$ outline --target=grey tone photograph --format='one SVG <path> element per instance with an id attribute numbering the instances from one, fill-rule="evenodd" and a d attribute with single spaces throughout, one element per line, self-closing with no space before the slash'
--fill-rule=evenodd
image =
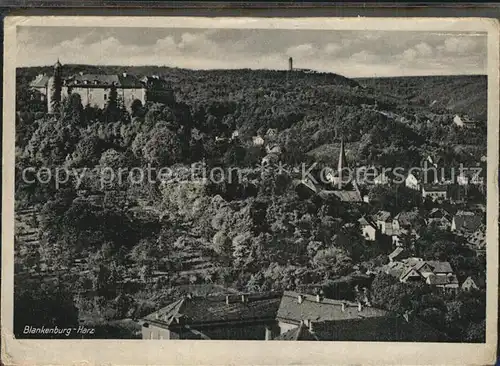
<path id="1" fill-rule="evenodd" d="M 487 133 L 487 32 L 462 32 L 346 30 L 17 26 L 15 142 L 14 333 L 17 339 L 72 339 L 356 341 L 486 343 L 486 169 Z"/>

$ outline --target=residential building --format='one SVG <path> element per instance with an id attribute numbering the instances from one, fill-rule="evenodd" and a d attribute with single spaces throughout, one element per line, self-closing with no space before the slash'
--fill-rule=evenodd
<path id="1" fill-rule="evenodd" d="M 354 303 L 350 301 L 326 299 L 319 296 L 304 295 L 294 292 L 288 291 L 284 294 L 277 313 L 277 318 L 280 334 L 274 340 L 317 341 L 433 341 L 445 340 L 446 336 L 409 314 L 400 315 L 381 309 L 369 306 L 361 302 Z"/>
<path id="2" fill-rule="evenodd" d="M 454 124 L 459 127 L 472 128 L 476 126 L 476 122 L 469 117 L 470 116 L 463 116 L 455 115 L 453 119 Z"/>
<path id="3" fill-rule="evenodd" d="M 411 211 L 403 211 L 397 214 L 392 220 L 392 225 L 395 236 L 396 235 L 409 232 L 413 229 L 416 229 L 420 224 L 421 226 L 423 221 L 419 212 L 417 209 L 415 209 Z"/>
<path id="4" fill-rule="evenodd" d="M 361 217 L 358 221 L 360 226 L 361 232 L 366 241 L 375 241 L 376 239 L 376 234 L 377 230 L 376 225 L 373 221 L 368 218 L 364 217 Z"/>
<path id="5" fill-rule="evenodd" d="M 463 291 L 467 291 L 483 289 L 486 287 L 486 282 L 484 277 L 482 276 L 470 276 L 466 278 L 466 279 L 462 284 L 461 288 Z"/>
<path id="6" fill-rule="evenodd" d="M 420 191 L 421 187 L 420 179 L 416 173 L 409 173 L 405 180 L 405 186 L 411 189 L 415 190 Z"/>
<path id="7" fill-rule="evenodd" d="M 188 295 L 152 313 L 141 319 L 143 339 L 207 339 L 258 340 L 271 339 L 280 333 L 277 327 L 276 314 L 281 301 L 281 293 L 271 292 L 267 293 L 226 295 L 220 296 L 196 296 Z"/>
<path id="8" fill-rule="evenodd" d="M 392 223 L 391 214 L 387 211 L 385 211 L 381 210 L 376 213 L 373 218 L 376 224 L 378 229 L 382 234 L 387 235 L 392 235 Z"/>
<path id="9" fill-rule="evenodd" d="M 447 230 L 451 229 L 452 217 L 445 209 L 441 208 L 433 208 L 429 213 L 426 221 L 428 226 L 434 225 L 443 230 Z"/>
<path id="10" fill-rule="evenodd" d="M 434 201 L 442 201 L 447 199 L 447 186 L 445 185 L 433 184 L 424 184 L 422 187 L 422 198 L 424 199 L 429 198 Z"/>
<path id="11" fill-rule="evenodd" d="M 282 151 L 280 146 L 277 144 L 271 144 L 267 146 L 266 145 L 266 150 L 267 154 L 277 154 L 277 155 L 281 154 Z"/>
<path id="12" fill-rule="evenodd" d="M 275 153 L 269 153 L 262 159 L 261 164 L 263 166 L 268 166 L 276 164 L 279 162 L 279 155 Z"/>
<path id="13" fill-rule="evenodd" d="M 441 289 L 446 292 L 456 292 L 459 286 L 458 280 L 449 262 L 443 261 L 426 261 L 421 258 L 412 258 L 403 259 L 402 261 L 393 261 L 385 266 L 385 272 L 399 279 L 401 283 L 421 282 L 425 283 L 435 288 Z"/>
<path id="14" fill-rule="evenodd" d="M 351 191 L 337 190 L 321 190 L 317 195 L 325 200 L 331 199 L 332 198 L 341 202 L 352 203 L 364 203 L 364 199 L 361 196 L 359 192 L 355 190 Z"/>
<path id="15" fill-rule="evenodd" d="M 262 146 L 264 143 L 264 139 L 259 135 L 252 137 L 252 141 L 253 145 L 258 146 Z"/>
<path id="16" fill-rule="evenodd" d="M 467 242 L 470 246 L 473 249 L 477 251 L 484 251 L 486 248 L 486 228 L 483 224 L 478 227 L 478 229 L 468 236 L 467 237 Z"/>
<path id="17" fill-rule="evenodd" d="M 376 185 L 388 185 L 390 182 L 390 180 L 386 172 L 384 171 L 374 178 L 373 183 Z"/>
<path id="18" fill-rule="evenodd" d="M 451 231 L 464 235 L 472 234 L 479 228 L 482 223 L 482 217 L 475 213 L 470 211 L 459 210 L 453 217 L 451 225 Z"/>
<path id="19" fill-rule="evenodd" d="M 484 182 L 484 175 L 482 167 L 476 167 L 474 168 L 462 168 L 456 178 L 457 184 L 462 186 L 473 185 L 482 185 Z"/>

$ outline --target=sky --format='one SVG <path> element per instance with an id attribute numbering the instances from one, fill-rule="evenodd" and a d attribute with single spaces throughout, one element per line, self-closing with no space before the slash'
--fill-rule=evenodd
<path id="1" fill-rule="evenodd" d="M 487 60 L 487 33 L 457 32 L 319 30 L 162 28 L 52 27 L 20 26 L 17 30 L 17 66 L 40 66 L 54 64 L 59 57 L 62 64 L 121 65 L 131 66 L 154 65 L 196 69 L 287 69 L 289 57 L 293 57 L 294 67 L 337 73 L 349 77 L 371 77 L 428 75 L 486 74 Z"/>

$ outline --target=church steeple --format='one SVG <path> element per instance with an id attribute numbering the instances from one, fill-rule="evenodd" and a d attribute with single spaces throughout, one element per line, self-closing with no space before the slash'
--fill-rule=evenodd
<path id="1" fill-rule="evenodd" d="M 338 185 L 339 189 L 342 189 L 342 185 L 344 181 L 343 178 L 344 178 L 343 169 L 348 167 L 347 165 L 347 161 L 344 146 L 344 142 L 342 137 L 341 139 L 340 150 L 337 169 L 339 181 L 338 180 Z"/>

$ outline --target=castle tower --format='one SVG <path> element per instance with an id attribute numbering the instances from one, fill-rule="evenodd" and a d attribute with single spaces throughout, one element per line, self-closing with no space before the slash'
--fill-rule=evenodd
<path id="1" fill-rule="evenodd" d="M 289 71 L 293 71 L 293 58 L 291 57 L 289 57 Z"/>
<path id="2" fill-rule="evenodd" d="M 62 65 L 58 59 L 54 66 L 53 71 L 53 76 L 49 78 L 48 83 L 47 108 L 48 113 L 53 113 L 57 111 L 61 101 L 62 85 Z"/>

